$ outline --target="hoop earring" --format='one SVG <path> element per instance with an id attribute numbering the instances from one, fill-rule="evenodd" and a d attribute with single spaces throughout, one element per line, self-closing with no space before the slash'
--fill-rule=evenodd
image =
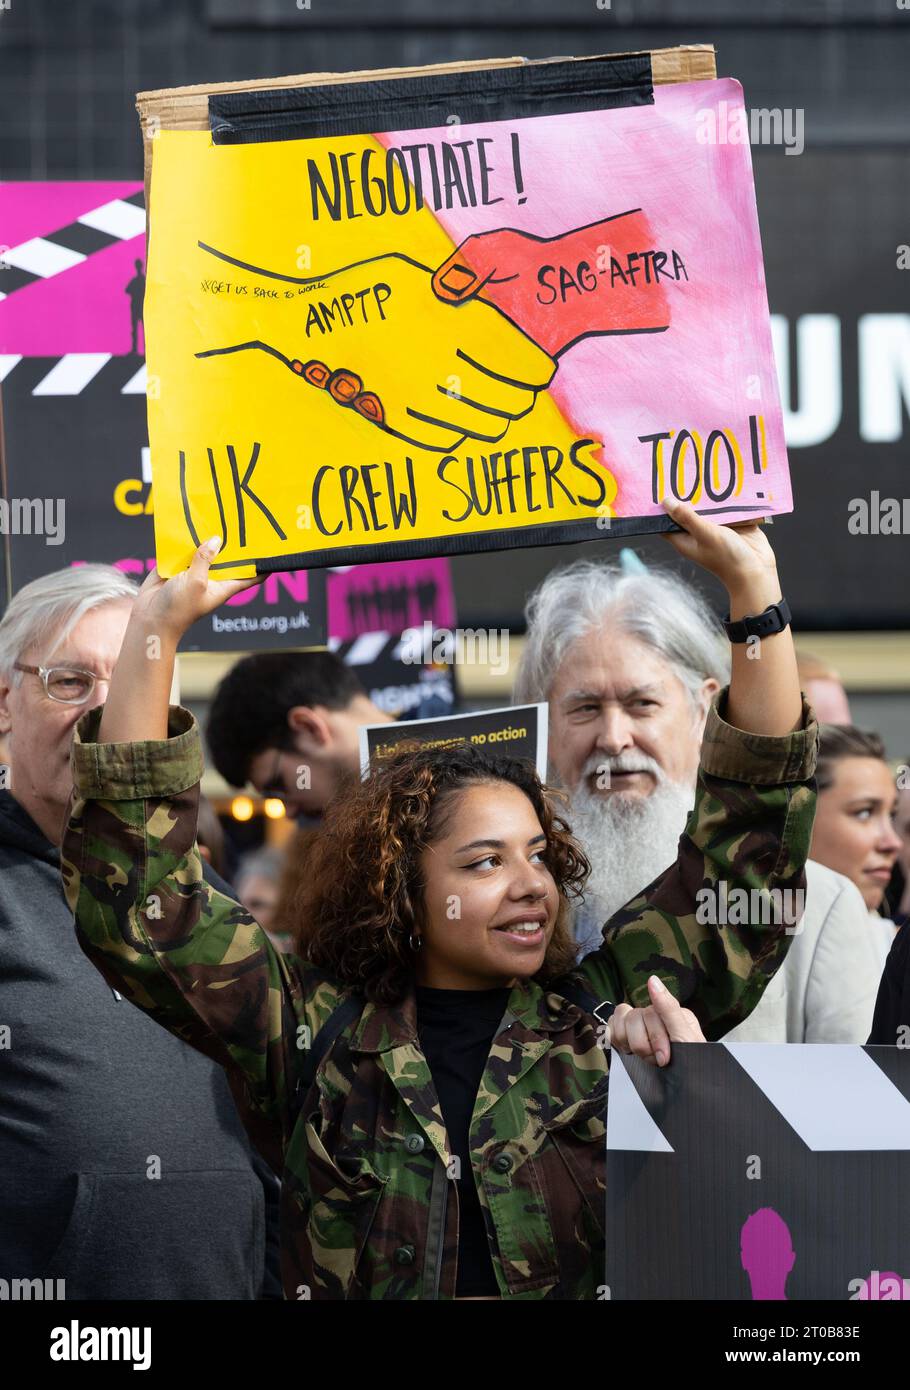
<path id="1" fill-rule="evenodd" d="M 422 936 L 419 935 L 412 931 L 409 936 L 409 945 L 411 950 L 416 954 L 422 946 L 423 942 Z"/>

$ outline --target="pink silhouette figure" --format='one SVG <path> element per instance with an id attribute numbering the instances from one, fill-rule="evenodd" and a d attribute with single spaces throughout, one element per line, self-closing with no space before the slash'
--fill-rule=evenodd
<path id="1" fill-rule="evenodd" d="M 786 1281 L 796 1259 L 788 1226 L 774 1209 L 767 1207 L 758 1210 L 748 1217 L 743 1225 L 740 1238 L 742 1266 L 749 1276 L 753 1300 L 786 1300 Z"/>

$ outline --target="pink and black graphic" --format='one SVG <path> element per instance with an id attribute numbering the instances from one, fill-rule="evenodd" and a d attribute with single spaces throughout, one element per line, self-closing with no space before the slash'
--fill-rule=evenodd
<path id="1" fill-rule="evenodd" d="M 612 1054 L 607 1128 L 605 1227 L 608 1235 L 603 1278 L 613 1301 L 652 1300 L 806 1301 L 895 1300 L 910 1297 L 910 1281 L 894 1271 L 907 1271 L 910 1258 L 910 1210 L 904 1196 L 910 1177 L 910 1057 L 906 1049 L 885 1045 L 720 1043 L 674 1045 L 671 1067 L 659 1070 L 638 1058 Z"/>
<path id="2" fill-rule="evenodd" d="M 136 182 L 12 183 L 0 184 L 0 353 L 7 357 L 61 357 L 72 354 L 100 359 L 97 370 L 111 357 L 137 354 L 145 255 L 145 214 L 142 184 Z"/>
<path id="3" fill-rule="evenodd" d="M 429 622 L 436 628 L 452 628 L 455 623 L 455 605 L 449 560 L 431 559 L 369 564 L 328 572 L 328 629 L 330 637 L 342 642 L 351 641 L 367 633 L 400 634 L 407 629 Z"/>
<path id="4" fill-rule="evenodd" d="M 9 496 L 65 497 L 65 540 L 49 548 L 41 535 L 6 536 L 13 591 L 49 570 L 96 561 L 113 564 L 140 582 L 153 566 L 153 498 L 146 415 L 146 378 L 142 313 L 145 287 L 145 220 L 143 188 L 140 182 L 60 182 L 0 183 L 0 377 L 3 393 L 6 482 Z M 326 640 L 324 575 L 305 571 L 265 575 L 262 584 L 235 596 L 223 609 L 187 633 L 184 650 L 245 650 L 258 647 L 319 645 Z"/>

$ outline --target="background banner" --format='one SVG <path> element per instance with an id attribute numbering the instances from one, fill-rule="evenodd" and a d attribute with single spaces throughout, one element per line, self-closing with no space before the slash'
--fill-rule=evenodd
<path id="1" fill-rule="evenodd" d="M 369 564 L 329 571 L 327 585 L 328 625 L 330 638 L 348 642 L 365 633 L 379 632 L 399 635 L 407 629 L 430 622 L 434 628 L 453 628 L 456 620 L 455 604 L 449 560 L 429 558 L 425 560 L 382 564 Z"/>
<path id="2" fill-rule="evenodd" d="M 5 561 L 2 587 L 13 593 L 33 579 L 57 569 L 90 561 L 112 563 L 141 581 L 154 565 L 153 498 L 147 427 L 143 315 L 145 284 L 145 213 L 141 182 L 20 182 L 0 184 L 2 263 L 0 271 L 0 362 L 4 469 L 0 484 L 0 515 Z M 284 645 L 311 646 L 326 642 L 325 577 L 320 571 L 270 574 L 261 585 L 237 595 L 186 634 L 180 650 L 232 651 Z"/>
<path id="3" fill-rule="evenodd" d="M 897 1047 L 814 1044 L 674 1044 L 671 1066 L 662 1071 L 636 1058 L 612 1053 L 607 1138 L 607 1296 L 617 1300 L 662 1299 L 801 1300 L 901 1299 L 910 1297 L 910 1211 L 904 1196 L 910 1177 L 910 1052 Z"/>

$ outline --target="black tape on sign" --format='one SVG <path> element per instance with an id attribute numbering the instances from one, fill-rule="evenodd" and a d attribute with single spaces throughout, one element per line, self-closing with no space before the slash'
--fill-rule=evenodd
<path id="1" fill-rule="evenodd" d="M 209 118 L 214 144 L 240 144 L 304 138 L 367 134 L 451 126 L 455 118 L 462 124 L 654 104 L 650 55 L 646 53 L 594 59 L 552 62 L 466 72 L 389 78 L 371 81 L 212 94 L 209 98 Z"/>
<path id="2" fill-rule="evenodd" d="M 346 546 L 275 557 L 244 557 L 243 561 L 214 562 L 210 569 L 235 568 L 240 564 L 256 564 L 258 573 L 365 564 L 369 563 L 455 556 L 518 548 L 532 548 L 544 545 L 571 544 L 595 540 L 615 539 L 682 529 L 665 514 L 647 517 L 624 517 L 608 518 L 594 518 L 482 532 L 478 531 L 408 540 Z M 735 511 L 761 511 L 760 507 L 721 507 L 697 508 L 700 514 L 721 515 Z"/>

